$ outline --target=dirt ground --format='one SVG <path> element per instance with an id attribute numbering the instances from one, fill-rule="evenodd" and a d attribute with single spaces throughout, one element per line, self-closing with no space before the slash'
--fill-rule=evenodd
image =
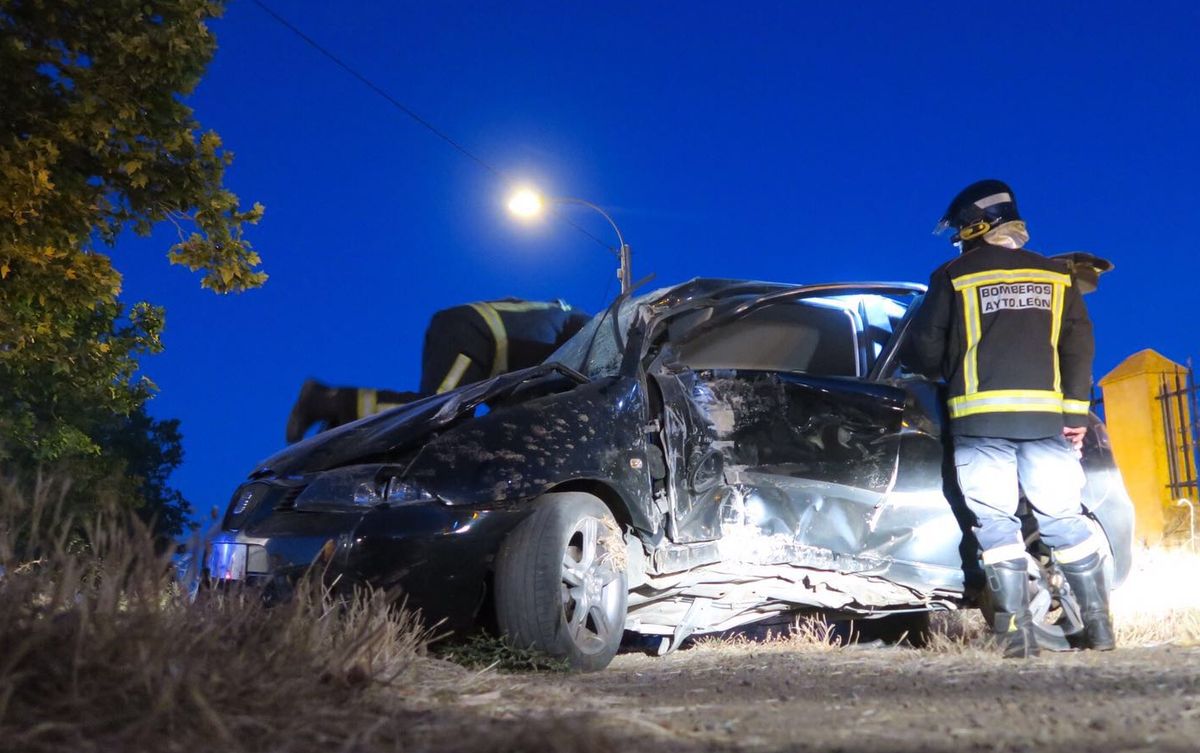
<path id="1" fill-rule="evenodd" d="M 587 751 L 1054 751 L 1058 753 L 1121 751 L 1200 751 L 1200 647 L 1166 646 L 1046 655 L 1025 661 L 1005 660 L 975 648 L 947 651 L 859 646 L 820 650 L 791 650 L 783 645 L 703 645 L 660 658 L 636 654 L 621 654 L 607 671 L 588 675 L 489 675 L 468 693 L 411 720 L 426 729 L 421 741 L 433 749 Z M 445 727 L 453 708 L 452 731 Z"/>

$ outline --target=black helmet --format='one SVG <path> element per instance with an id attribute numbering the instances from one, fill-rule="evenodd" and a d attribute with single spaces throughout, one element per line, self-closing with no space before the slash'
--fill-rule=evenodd
<path id="1" fill-rule="evenodd" d="M 935 230 L 935 235 L 954 228 L 955 234 L 950 240 L 955 243 L 980 237 L 997 226 L 1007 222 L 1021 220 L 1012 190 L 1000 180 L 989 179 L 976 182 L 965 188 L 953 199 Z"/>

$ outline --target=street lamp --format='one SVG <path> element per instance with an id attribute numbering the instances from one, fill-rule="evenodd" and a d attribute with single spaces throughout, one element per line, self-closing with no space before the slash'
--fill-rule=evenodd
<path id="1" fill-rule="evenodd" d="M 547 203 L 554 205 L 580 205 L 591 209 L 598 213 L 608 222 L 615 232 L 619 243 L 618 257 L 619 261 L 617 276 L 620 281 L 622 294 L 629 292 L 632 286 L 631 259 L 631 251 L 614 219 L 599 206 L 586 200 L 566 197 L 544 197 L 532 189 L 522 188 L 512 194 L 508 203 L 508 210 L 519 218 L 529 220 L 539 217 L 544 211 Z"/>

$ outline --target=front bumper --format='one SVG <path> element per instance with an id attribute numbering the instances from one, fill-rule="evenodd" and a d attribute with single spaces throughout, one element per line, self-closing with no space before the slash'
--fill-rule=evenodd
<path id="1" fill-rule="evenodd" d="M 419 610 L 428 624 L 442 623 L 446 629 L 464 629 L 477 622 L 488 591 L 494 559 L 505 536 L 532 510 L 527 506 L 498 509 L 452 507 L 439 503 L 424 503 L 370 511 L 322 512 L 281 511 L 242 530 L 224 530 L 212 539 L 205 554 L 209 582 L 241 582 L 266 589 L 271 598 L 285 598 L 299 578 L 317 573 L 341 592 L 364 586 L 382 590 L 409 608 Z"/>

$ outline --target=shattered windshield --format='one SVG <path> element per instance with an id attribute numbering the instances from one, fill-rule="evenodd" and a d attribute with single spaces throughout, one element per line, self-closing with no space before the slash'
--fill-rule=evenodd
<path id="1" fill-rule="evenodd" d="M 624 346 L 628 339 L 628 333 L 638 307 L 643 303 L 661 297 L 663 290 L 623 301 L 618 308 L 616 329 L 620 332 L 620 344 L 616 338 L 611 318 L 612 312 L 611 307 L 596 315 L 579 331 L 546 359 L 547 363 L 556 362 L 567 366 L 591 378 L 615 375 L 620 368 Z"/>

